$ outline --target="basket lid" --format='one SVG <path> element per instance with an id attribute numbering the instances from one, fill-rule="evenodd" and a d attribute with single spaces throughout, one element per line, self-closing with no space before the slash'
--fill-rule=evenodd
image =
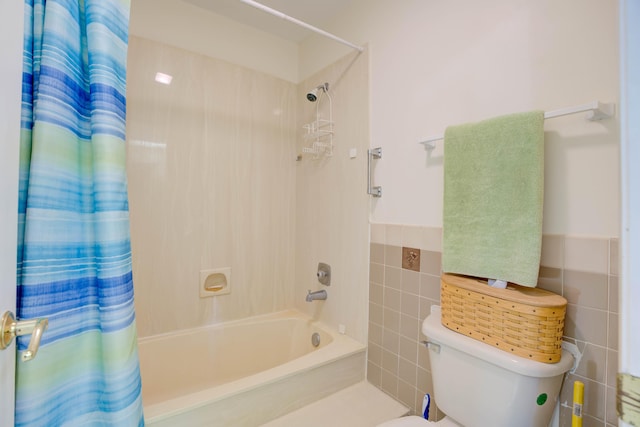
<path id="1" fill-rule="evenodd" d="M 511 283 L 505 289 L 495 288 L 488 285 L 486 279 L 476 277 L 460 275 L 448 273 L 442 273 L 441 280 L 443 283 L 448 284 L 471 291 L 482 293 L 493 297 L 537 307 L 562 307 L 567 305 L 567 301 L 564 297 L 549 291 L 542 289 L 523 286 Z"/>

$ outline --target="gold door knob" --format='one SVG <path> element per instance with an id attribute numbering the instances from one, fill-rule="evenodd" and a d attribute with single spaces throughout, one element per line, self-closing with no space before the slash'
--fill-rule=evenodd
<path id="1" fill-rule="evenodd" d="M 22 353 L 21 358 L 24 362 L 31 360 L 35 357 L 39 347 L 42 335 L 48 326 L 48 319 L 44 318 L 29 320 L 16 321 L 15 317 L 11 311 L 7 311 L 2 315 L 0 342 L 0 350 L 7 348 L 16 336 L 31 334 L 31 339 L 27 349 Z"/>

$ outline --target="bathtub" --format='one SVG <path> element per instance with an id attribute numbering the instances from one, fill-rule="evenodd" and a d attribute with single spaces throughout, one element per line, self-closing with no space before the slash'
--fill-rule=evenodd
<path id="1" fill-rule="evenodd" d="M 297 311 L 285 311 L 272 314 L 185 331 L 141 338 L 139 344 L 143 402 L 146 424 L 153 426 L 208 426 L 258 426 L 364 379 L 365 357 L 365 346 L 345 335 L 339 334 Z M 316 348 L 312 343 L 313 333 L 319 334 L 320 343 Z"/>

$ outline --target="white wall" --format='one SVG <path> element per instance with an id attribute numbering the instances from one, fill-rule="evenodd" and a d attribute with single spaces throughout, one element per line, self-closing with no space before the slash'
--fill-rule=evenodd
<path id="1" fill-rule="evenodd" d="M 423 138 L 443 133 L 445 126 L 480 120 L 498 115 L 534 109 L 552 110 L 596 100 L 618 103 L 617 4 L 613 1 L 589 0 L 494 0 L 479 2 L 406 0 L 395 2 L 384 0 L 352 0 L 346 10 L 324 28 L 354 43 L 369 43 L 371 55 L 371 146 L 383 146 L 384 157 L 377 166 L 375 183 L 383 186 L 384 196 L 372 205 L 372 222 L 442 226 L 442 145 L 429 157 L 417 142 Z M 549 120 L 545 123 L 546 153 L 544 232 L 608 237 L 619 235 L 619 198 L 618 121 L 585 122 L 582 115 Z M 304 76 L 341 55 L 344 48 L 314 36 L 304 42 L 301 49 L 300 75 Z"/>
<path id="2" fill-rule="evenodd" d="M 131 0 L 130 34 L 146 38 L 257 70 L 293 82 L 298 82 L 298 45 L 285 40 L 179 0 Z"/>
<path id="3" fill-rule="evenodd" d="M 640 315 L 637 309 L 637 303 L 640 299 L 640 287 L 636 286 L 640 278 L 640 224 L 639 220 L 640 202 L 640 171 L 637 166 L 640 159 L 640 123 L 637 118 L 640 113 L 640 31 L 637 23 L 640 18 L 640 3 L 632 1 L 620 0 L 621 30 L 620 34 L 621 50 L 622 122 L 622 183 L 623 214 L 620 244 L 621 266 L 620 307 L 620 372 L 640 377 L 640 344 L 636 325 L 640 322 Z M 621 423 L 621 427 L 631 424 Z M 628 416 L 627 422 L 633 418 Z"/>

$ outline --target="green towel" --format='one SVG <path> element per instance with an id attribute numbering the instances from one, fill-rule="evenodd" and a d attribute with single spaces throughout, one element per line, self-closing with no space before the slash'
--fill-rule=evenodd
<path id="1" fill-rule="evenodd" d="M 475 123 L 449 127 L 445 132 L 444 159 L 443 258 L 443 271 L 506 281 L 534 288 L 537 284 L 541 250 L 543 199 L 544 148 L 543 111 L 535 111 L 504 116 Z"/>

